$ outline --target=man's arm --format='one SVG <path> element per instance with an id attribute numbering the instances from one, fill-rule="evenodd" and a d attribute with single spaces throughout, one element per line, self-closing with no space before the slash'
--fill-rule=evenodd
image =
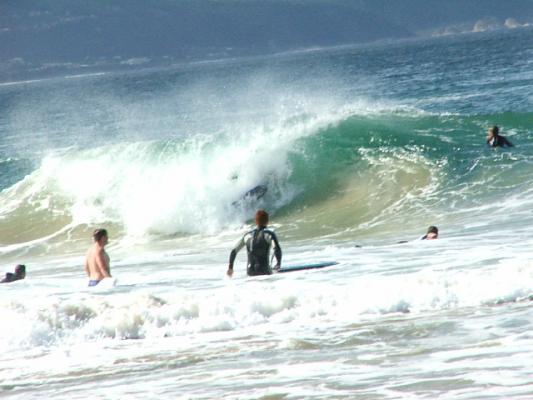
<path id="1" fill-rule="evenodd" d="M 105 277 L 111 277 L 110 272 L 109 263 L 105 253 L 104 249 L 100 249 L 97 254 L 96 257 L 96 263 L 97 267 L 102 275 Z"/>
<path id="2" fill-rule="evenodd" d="M 239 251 L 244 247 L 245 243 L 244 236 L 243 236 L 232 250 L 230 254 L 228 270 L 227 271 L 227 275 L 231 277 L 233 273 L 233 267 L 236 256 Z"/>
<path id="3" fill-rule="evenodd" d="M 275 267 L 275 269 L 279 269 L 281 265 L 282 255 L 282 251 L 276 236 L 274 232 L 271 232 L 272 236 L 272 240 L 274 241 L 275 248 L 274 246 L 274 253 L 277 263 Z"/>
<path id="4" fill-rule="evenodd" d="M 87 275 L 87 276 L 91 276 L 90 275 L 88 260 L 88 255 L 87 253 L 85 260 L 84 268 Z"/>

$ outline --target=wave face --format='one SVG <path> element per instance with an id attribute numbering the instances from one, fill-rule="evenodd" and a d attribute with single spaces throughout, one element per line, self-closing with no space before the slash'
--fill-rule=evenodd
<path id="1" fill-rule="evenodd" d="M 225 227 L 244 223 L 258 206 L 271 210 L 288 234 L 297 237 L 329 235 L 348 229 L 355 236 L 397 231 L 399 226 L 414 228 L 432 219 L 463 223 L 486 212 L 490 204 L 498 203 L 499 207 L 490 212 L 491 219 L 502 213 L 524 210 L 531 205 L 532 158 L 523 152 L 490 151 L 482 148 L 480 135 L 487 120 L 507 120 L 506 127 L 516 138 L 533 118 L 533 114 L 513 114 L 472 117 L 432 115 L 414 110 L 386 109 L 363 113 L 349 108 L 329 113 L 305 113 L 280 120 L 277 124 L 257 126 L 221 134 L 106 145 L 84 150 L 68 149 L 45 157 L 38 168 L 17 183 L 2 192 L 2 217 L 8 229 L 2 231 L 1 242 L 35 240 L 63 230 L 94 224 L 114 224 L 126 235 L 140 236 L 186 234 L 213 234 Z M 269 188 L 264 198 L 238 200 L 250 189 L 260 184 Z"/>

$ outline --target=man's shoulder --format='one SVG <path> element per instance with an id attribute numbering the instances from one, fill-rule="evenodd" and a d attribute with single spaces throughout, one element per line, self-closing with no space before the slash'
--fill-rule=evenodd
<path id="1" fill-rule="evenodd" d="M 250 239 L 248 238 L 253 237 L 254 233 L 256 230 L 257 229 L 254 229 L 250 230 L 246 232 L 242 235 L 242 239 L 245 240 Z"/>
<path id="2" fill-rule="evenodd" d="M 96 244 L 90 251 L 94 252 L 96 254 L 104 254 L 105 252 L 105 248 Z"/>
<path id="3" fill-rule="evenodd" d="M 269 236 L 277 241 L 277 237 L 275 232 L 274 231 L 269 229 L 265 229 L 264 232 L 264 234 Z"/>

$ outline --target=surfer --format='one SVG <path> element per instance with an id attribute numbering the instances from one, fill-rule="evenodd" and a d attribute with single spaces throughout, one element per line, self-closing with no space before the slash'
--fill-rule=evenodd
<path id="1" fill-rule="evenodd" d="M 255 187 L 246 192 L 243 196 L 243 199 L 252 198 L 256 200 L 258 200 L 262 198 L 266 193 L 268 189 L 266 185 L 259 185 Z"/>
<path id="2" fill-rule="evenodd" d="M 274 232 L 268 229 L 269 215 L 265 210 L 258 210 L 255 215 L 255 220 L 257 228 L 245 234 L 239 241 L 230 253 L 229 266 L 226 274 L 231 277 L 233 274 L 233 266 L 237 253 L 246 245 L 248 255 L 247 272 L 248 276 L 265 275 L 272 274 L 272 269 L 270 265 L 270 251 L 273 243 L 274 245 L 274 253 L 277 263 L 274 268 L 276 270 L 280 269 L 282 254 L 281 248 Z"/>
<path id="3" fill-rule="evenodd" d="M 514 147 L 514 146 L 506 137 L 499 135 L 499 128 L 498 126 L 494 126 L 490 128 L 489 127 L 487 134 L 487 144 L 491 147 Z"/>
<path id="4" fill-rule="evenodd" d="M 111 277 L 110 270 L 110 259 L 104 248 L 108 242 L 108 234 L 106 229 L 96 229 L 93 234 L 94 244 L 89 249 L 86 255 L 85 270 L 89 278 L 88 286 L 96 286 L 102 279 Z"/>
<path id="5" fill-rule="evenodd" d="M 420 239 L 423 240 L 434 240 L 438 238 L 438 228 L 435 226 L 430 226 L 427 231 L 426 235 L 425 235 Z"/>
<path id="6" fill-rule="evenodd" d="M 266 185 L 258 185 L 253 188 L 249 190 L 243 195 L 242 195 L 240 199 L 233 202 L 232 205 L 235 206 L 249 202 L 256 201 L 262 198 L 266 193 L 268 189 Z"/>
<path id="7" fill-rule="evenodd" d="M 26 269 L 25 265 L 17 265 L 15 268 L 14 273 L 10 273 L 10 272 L 6 273 L 5 277 L 0 281 L 0 283 L 8 283 L 24 279 L 26 275 Z"/>

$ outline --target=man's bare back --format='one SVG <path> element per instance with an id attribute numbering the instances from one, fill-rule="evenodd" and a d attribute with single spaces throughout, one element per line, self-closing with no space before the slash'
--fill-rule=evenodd
<path id="1" fill-rule="evenodd" d="M 99 229 L 94 232 L 93 237 L 95 242 L 89 249 L 86 255 L 85 266 L 85 270 L 90 280 L 90 285 L 93 286 L 106 277 L 111 277 L 110 270 L 110 259 L 104 248 L 108 241 L 107 231 L 104 229 Z"/>

